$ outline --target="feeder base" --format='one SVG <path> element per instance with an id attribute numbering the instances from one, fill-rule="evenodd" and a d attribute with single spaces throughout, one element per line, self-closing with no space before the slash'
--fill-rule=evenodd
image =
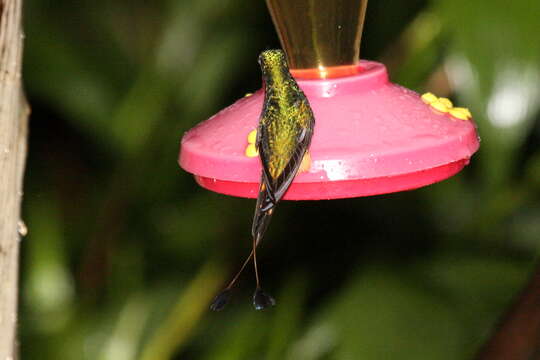
<path id="1" fill-rule="evenodd" d="M 305 183 L 293 183 L 285 195 L 283 200 L 325 200 L 378 195 L 382 194 L 417 189 L 444 180 L 458 173 L 467 164 L 469 160 L 462 160 L 438 167 L 408 174 L 402 174 L 395 176 L 344 181 Z M 227 195 L 249 198 L 256 198 L 258 194 L 259 183 L 245 183 L 219 180 L 194 175 L 194 178 L 199 185 L 209 190 Z"/>
<path id="2" fill-rule="evenodd" d="M 440 99 L 433 95 L 428 98 L 390 82 L 384 65 L 369 61 L 361 61 L 358 66 L 358 74 L 346 77 L 317 80 L 296 80 L 308 99 L 316 119 L 314 132 L 309 151 L 311 161 L 307 169 L 298 173 L 284 198 L 294 200 L 311 200 L 359 197 L 415 189 L 448 178 L 462 169 L 480 146 L 475 125 L 465 108 L 454 108 L 449 99 Z M 262 169 L 259 158 L 253 155 L 252 132 L 257 128 L 265 94 L 261 90 L 240 100 L 187 132 L 182 140 L 179 164 L 187 171 L 193 174 L 200 185 L 210 190 L 229 195 L 252 198 L 257 196 Z"/>

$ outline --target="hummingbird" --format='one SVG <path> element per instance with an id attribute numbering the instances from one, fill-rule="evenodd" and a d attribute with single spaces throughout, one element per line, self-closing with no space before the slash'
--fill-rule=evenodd
<path id="1" fill-rule="evenodd" d="M 266 50 L 260 54 L 258 61 L 261 68 L 265 94 L 262 111 L 259 120 L 255 145 L 258 151 L 262 169 L 259 191 L 251 230 L 252 240 L 252 250 L 239 271 L 224 290 L 217 295 L 211 305 L 212 310 L 219 311 L 229 302 L 231 290 L 239 276 L 252 257 L 256 280 L 256 288 L 253 298 L 253 305 L 257 311 L 275 305 L 275 300 L 262 290 L 257 263 L 256 249 L 265 234 L 277 204 L 287 191 L 297 173 L 304 157 L 310 145 L 314 129 L 315 119 L 308 100 L 290 73 L 285 54 L 282 50 Z"/>

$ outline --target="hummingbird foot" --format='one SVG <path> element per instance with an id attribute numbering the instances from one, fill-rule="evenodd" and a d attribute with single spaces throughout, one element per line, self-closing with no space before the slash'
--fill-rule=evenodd
<path id="1" fill-rule="evenodd" d="M 261 288 L 257 288 L 253 296 L 253 306 L 254 306 L 256 310 L 262 310 L 268 307 L 274 306 L 275 305 L 275 301 L 273 297 L 265 293 Z"/>
<path id="2" fill-rule="evenodd" d="M 212 302 L 210 306 L 210 309 L 214 311 L 219 311 L 223 309 L 228 303 L 230 301 L 231 295 L 231 289 L 225 289 L 216 296 Z"/>

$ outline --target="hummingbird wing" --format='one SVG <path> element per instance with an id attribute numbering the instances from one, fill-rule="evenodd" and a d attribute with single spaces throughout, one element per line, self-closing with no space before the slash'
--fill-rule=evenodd
<path id="1" fill-rule="evenodd" d="M 275 205 L 283 196 L 288 189 L 295 177 L 301 164 L 303 158 L 310 144 L 313 132 L 314 122 L 314 117 L 311 109 L 306 99 L 304 97 L 292 108 L 296 110 L 290 113 L 274 115 L 281 118 L 290 117 L 287 119 L 274 121 L 272 125 L 267 125 L 266 121 L 261 122 L 258 132 L 258 140 L 257 145 L 259 152 L 263 169 L 262 183 L 264 182 L 267 195 L 270 201 Z M 272 131 L 287 134 L 277 138 L 271 133 Z M 270 129 L 271 126 L 280 130 Z"/>
<path id="2" fill-rule="evenodd" d="M 313 131 L 314 119 L 312 112 L 307 102 L 303 102 L 304 105 L 300 105 L 294 115 L 303 118 L 285 122 L 289 136 L 280 141 L 272 138 L 268 127 L 263 120 L 258 131 L 257 144 L 263 168 L 261 183 L 252 226 L 252 235 L 256 240 L 256 245 L 263 236 L 267 228 L 277 203 L 283 196 L 296 176 L 305 153 L 309 147 Z"/>

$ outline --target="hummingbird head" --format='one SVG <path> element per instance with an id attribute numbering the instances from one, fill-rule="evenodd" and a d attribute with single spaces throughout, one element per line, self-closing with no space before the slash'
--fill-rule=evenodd
<path id="1" fill-rule="evenodd" d="M 268 50 L 264 51 L 260 54 L 258 62 L 260 64 L 263 75 L 267 76 L 267 75 L 280 73 L 284 71 L 288 72 L 288 67 L 285 54 L 282 50 L 276 50 Z"/>

